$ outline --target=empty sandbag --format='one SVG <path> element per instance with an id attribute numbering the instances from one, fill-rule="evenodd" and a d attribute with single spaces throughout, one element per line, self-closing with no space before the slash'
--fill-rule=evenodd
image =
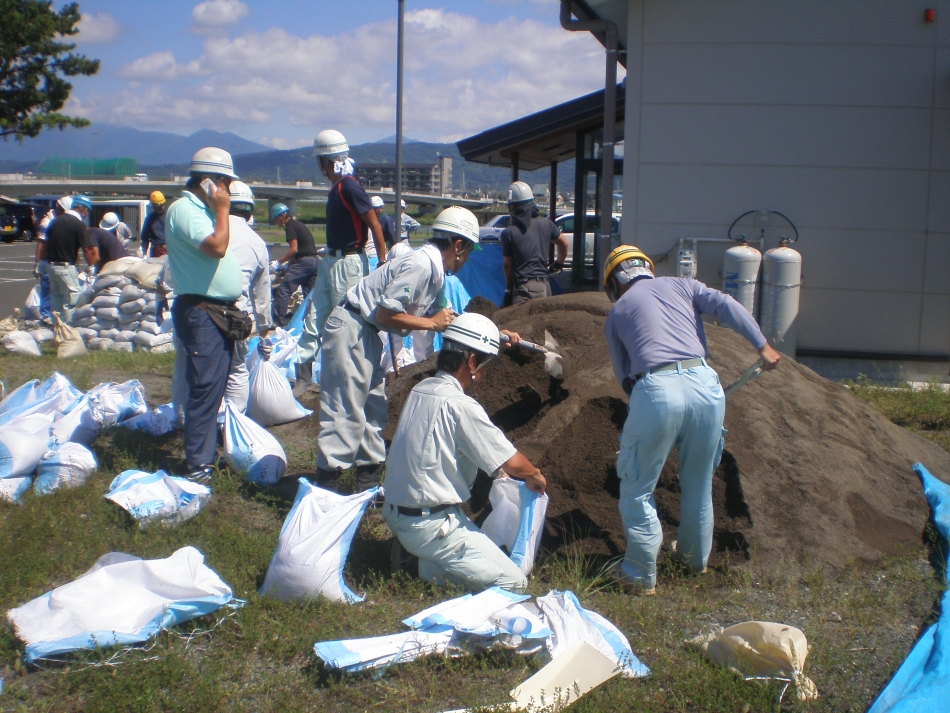
<path id="1" fill-rule="evenodd" d="M 31 334 L 27 332 L 17 330 L 10 332 L 0 340 L 0 344 L 10 352 L 14 354 L 37 356 L 43 355 L 39 346 Z"/>
<path id="2" fill-rule="evenodd" d="M 510 558 L 526 576 L 531 573 L 543 531 L 548 501 L 548 494 L 540 495 L 531 491 L 524 483 L 510 478 L 498 478 L 493 481 L 489 495 L 492 510 L 481 527 L 482 532 L 497 545 L 506 547 Z"/>
<path id="3" fill-rule="evenodd" d="M 239 413 L 230 402 L 226 400 L 224 412 L 225 459 L 233 470 L 244 474 L 246 480 L 262 485 L 272 485 L 282 477 L 286 469 L 287 459 L 283 449 L 275 437 L 250 419 Z"/>
<path id="4" fill-rule="evenodd" d="M 287 379 L 278 368 L 265 359 L 259 359 L 254 365 L 249 378 L 249 392 L 247 410 L 247 415 L 260 425 L 268 426 L 291 422 L 311 415 L 312 411 L 304 408 L 294 399 L 290 385 Z"/>
<path id="5" fill-rule="evenodd" d="M 97 467 L 97 463 L 94 455 L 89 449 L 78 443 L 67 442 L 46 453 L 39 463 L 33 485 L 34 491 L 38 494 L 46 494 L 60 488 L 70 488 L 79 486 L 88 480 Z"/>
<path id="6" fill-rule="evenodd" d="M 47 440 L 45 436 L 30 433 L 22 429 L 10 426 L 0 428 L 0 478 L 11 478 L 31 474 L 36 468 L 47 449 Z"/>

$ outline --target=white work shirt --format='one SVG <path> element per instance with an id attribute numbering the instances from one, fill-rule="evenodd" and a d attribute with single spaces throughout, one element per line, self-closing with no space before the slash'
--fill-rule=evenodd
<path id="1" fill-rule="evenodd" d="M 37 228 L 37 239 L 45 242 L 49 225 L 56 217 L 55 211 L 51 208 L 42 218 Z"/>
<path id="2" fill-rule="evenodd" d="M 480 468 L 491 475 L 517 452 L 501 430 L 491 422 L 482 406 L 464 393 L 457 379 L 442 371 L 416 385 L 405 402 L 387 459 L 385 487 L 387 504 L 410 507 L 430 507 L 467 501 L 471 495 L 470 489 Z"/>
<path id="3" fill-rule="evenodd" d="M 424 315 L 436 301 L 444 283 L 444 272 L 441 254 L 436 246 L 428 243 L 419 249 L 399 257 L 372 271 L 347 292 L 346 298 L 352 306 L 358 307 L 364 319 L 378 329 L 402 336 L 408 335 L 411 330 L 395 330 L 381 325 L 375 320 L 377 307 L 381 306 L 395 313 L 404 313 L 414 316 Z"/>
<path id="4" fill-rule="evenodd" d="M 232 253 L 239 263 L 242 273 L 242 294 L 236 301 L 236 307 L 253 317 L 257 330 L 272 327 L 271 310 L 271 277 L 269 273 L 269 254 L 265 243 L 243 218 L 236 216 L 229 216 L 229 226 L 230 238 L 228 251 Z"/>

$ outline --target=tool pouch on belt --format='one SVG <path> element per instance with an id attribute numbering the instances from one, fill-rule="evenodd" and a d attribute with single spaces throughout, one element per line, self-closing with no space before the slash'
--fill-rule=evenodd
<path id="1" fill-rule="evenodd" d="M 253 323 L 250 317 L 242 311 L 233 303 L 224 304 L 205 302 L 201 302 L 194 305 L 206 312 L 212 321 L 224 335 L 228 339 L 234 341 L 243 341 L 249 337 L 253 328 Z"/>

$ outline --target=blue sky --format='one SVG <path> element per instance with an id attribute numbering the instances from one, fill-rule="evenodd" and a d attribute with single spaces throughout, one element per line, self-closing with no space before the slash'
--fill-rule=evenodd
<path id="1" fill-rule="evenodd" d="M 269 0 L 171 0 L 153 1 L 81 0 L 83 20 L 77 41 L 82 52 L 103 62 L 98 76 L 76 79 L 68 111 L 94 120 L 186 134 L 200 128 L 232 131 L 249 139 L 280 148 L 306 145 L 321 128 L 339 128 L 354 144 L 394 134 L 396 0 Z M 406 0 L 407 26 L 406 135 L 417 139 L 451 141 L 602 87 L 603 49 L 588 33 L 568 33 L 558 27 L 558 0 Z"/>

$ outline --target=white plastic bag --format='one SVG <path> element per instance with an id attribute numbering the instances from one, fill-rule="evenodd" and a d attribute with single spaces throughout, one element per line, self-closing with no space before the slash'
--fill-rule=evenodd
<path id="1" fill-rule="evenodd" d="M 21 331 L 18 330 L 10 332 L 0 340 L 0 343 L 10 352 L 14 354 L 37 356 L 43 355 L 38 344 L 29 332 Z"/>
<path id="2" fill-rule="evenodd" d="M 37 320 L 41 319 L 40 307 L 41 301 L 39 291 L 39 285 L 35 285 L 29 293 L 25 302 L 25 318 L 32 320 Z"/>
<path id="3" fill-rule="evenodd" d="M 374 488 L 359 494 L 344 496 L 313 486 L 306 478 L 301 478 L 294 504 L 284 523 L 260 593 L 272 595 L 283 601 L 314 599 L 323 596 L 333 601 L 353 604 L 363 600 L 348 588 L 343 579 L 343 570 L 350 545 L 364 511 L 380 489 Z"/>
<path id="4" fill-rule="evenodd" d="M 129 512 L 132 517 L 140 522 L 142 529 L 152 522 L 160 522 L 164 525 L 175 525 L 193 518 L 211 497 L 211 491 L 207 486 L 192 482 L 184 478 L 171 476 L 161 470 L 155 473 L 133 470 L 128 470 L 120 474 L 113 480 L 105 497 Z"/>
<path id="5" fill-rule="evenodd" d="M 24 476 L 5 478 L 0 478 L 0 499 L 14 504 L 18 504 L 24 494 L 28 491 L 33 478 L 29 475 Z"/>
<path id="6" fill-rule="evenodd" d="M 250 374 L 247 415 L 260 425 L 268 426 L 291 422 L 311 415 L 312 411 L 304 408 L 294 399 L 291 387 L 285 376 L 272 364 L 267 360 L 259 359 Z"/>
<path id="7" fill-rule="evenodd" d="M 235 409 L 230 401 L 226 401 L 224 412 L 224 424 L 225 458 L 230 467 L 237 472 L 244 473 L 246 480 L 265 486 L 274 484 L 282 477 L 286 469 L 287 459 L 284 450 L 274 436 Z"/>
<path id="8" fill-rule="evenodd" d="M 40 383 L 38 379 L 34 379 L 23 384 L 19 387 L 9 393 L 0 403 L 0 414 L 35 402 L 43 398 L 39 393 Z"/>
<path id="9" fill-rule="evenodd" d="M 44 436 L 31 433 L 22 429 L 11 426 L 0 428 L 0 478 L 9 478 L 28 475 L 34 471 L 47 449 L 47 440 Z"/>
<path id="10" fill-rule="evenodd" d="M 498 478 L 493 483 L 489 494 L 492 510 L 481 527 L 482 532 L 497 545 L 508 550 L 510 558 L 526 576 L 531 573 L 543 531 L 546 512 L 549 499 L 547 494 L 539 495 L 529 490 L 525 484 L 510 478 Z"/>
<path id="11" fill-rule="evenodd" d="M 60 488 L 69 488 L 76 487 L 85 483 L 98 467 L 94 454 L 81 444 L 69 442 L 58 446 L 53 451 L 48 451 L 40 461 L 33 486 L 37 494 L 46 494 Z"/>
<path id="12" fill-rule="evenodd" d="M 512 592 L 496 587 L 491 587 L 475 595 L 466 595 L 434 605 L 404 620 L 403 624 L 412 628 L 427 628 L 434 625 L 448 625 L 459 631 L 472 632 L 483 628 L 489 618 L 512 605 L 530 599 L 530 595 Z"/>

